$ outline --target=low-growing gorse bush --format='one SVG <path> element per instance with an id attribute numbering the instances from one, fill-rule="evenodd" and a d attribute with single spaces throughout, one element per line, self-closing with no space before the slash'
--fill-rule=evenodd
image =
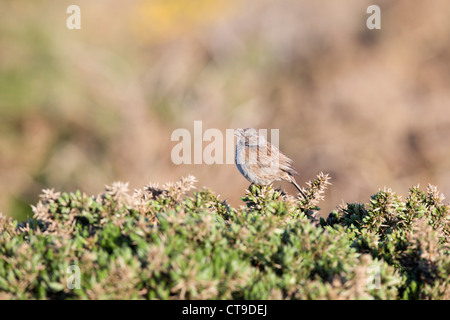
<path id="1" fill-rule="evenodd" d="M 318 205 L 328 184 L 329 176 L 321 174 L 308 184 L 307 199 L 296 198 L 272 187 L 250 186 L 243 198 L 244 205 L 234 209 L 207 188 L 193 193 L 195 180 L 192 176 L 162 186 L 150 185 L 130 193 L 126 183 L 114 183 L 97 197 L 88 196 L 79 191 L 70 194 L 44 190 L 39 203 L 33 207 L 34 217 L 22 224 L 0 215 L 0 298 L 7 299 L 429 299 L 449 298 L 449 207 L 442 203 L 443 196 L 431 185 L 425 193 L 413 187 L 407 199 L 403 200 L 387 188 L 374 195 L 368 204 L 349 204 L 341 206 L 326 219 L 317 219 Z M 79 286 L 74 286 L 74 270 L 78 270 Z"/>
<path id="2" fill-rule="evenodd" d="M 444 197 L 435 186 L 430 185 L 425 193 L 417 187 L 411 188 L 407 197 L 404 201 L 390 189 L 381 190 L 373 196 L 368 204 L 348 204 L 331 213 L 326 221 L 322 219 L 321 225 L 334 227 L 342 225 L 352 241 L 352 245 L 359 253 L 368 253 L 375 259 L 382 259 L 399 271 L 402 276 L 402 282 L 398 287 L 399 298 L 412 299 L 450 299 L 449 283 L 450 267 L 450 221 L 449 204 L 443 204 Z"/>

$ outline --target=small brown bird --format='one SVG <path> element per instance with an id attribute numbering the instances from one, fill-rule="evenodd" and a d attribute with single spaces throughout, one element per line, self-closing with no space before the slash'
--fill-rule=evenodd
<path id="1" fill-rule="evenodd" d="M 294 179 L 293 175 L 298 175 L 293 166 L 293 161 L 272 145 L 262 136 L 260 136 L 254 128 L 247 128 L 245 129 L 236 129 L 235 134 L 237 138 L 235 161 L 237 168 L 244 177 L 253 184 L 260 185 L 267 185 L 279 180 L 284 180 L 292 183 L 306 200 L 307 199 L 305 195 Z"/>

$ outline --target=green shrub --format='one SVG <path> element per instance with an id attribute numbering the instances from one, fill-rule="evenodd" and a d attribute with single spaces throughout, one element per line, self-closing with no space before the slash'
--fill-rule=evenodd
<path id="1" fill-rule="evenodd" d="M 354 204 L 348 204 L 331 213 L 326 221 L 322 219 L 321 226 L 343 226 L 352 241 L 352 247 L 357 249 L 358 253 L 368 253 L 375 259 L 382 259 L 399 271 L 403 280 L 399 288 L 399 298 L 412 299 L 450 299 L 449 285 L 450 267 L 449 245 L 450 235 L 450 223 L 449 206 L 442 203 L 444 196 L 438 192 L 436 187 L 429 185 L 426 193 L 421 191 L 418 187 L 411 188 L 405 202 L 390 189 L 381 190 L 372 197 L 368 205 Z"/>
<path id="2" fill-rule="evenodd" d="M 161 186 L 149 185 L 131 194 L 126 184 L 114 183 L 97 197 L 88 196 L 78 191 L 70 194 L 45 190 L 39 202 L 33 209 L 34 218 L 20 224 L 0 214 L 0 298 L 9 299 L 398 299 L 449 298 L 448 288 L 449 254 L 448 246 L 449 230 L 448 206 L 442 204 L 442 197 L 433 186 L 425 193 L 414 187 L 405 202 L 389 190 L 379 191 L 367 205 L 348 204 L 331 213 L 327 219 L 317 220 L 318 205 L 328 184 L 329 176 L 321 174 L 308 185 L 307 200 L 291 196 L 271 187 L 250 186 L 243 198 L 244 205 L 234 209 L 207 188 L 193 193 L 195 180 L 192 176 Z M 68 284 L 74 282 L 70 266 L 79 267 L 80 287 L 71 289 Z"/>

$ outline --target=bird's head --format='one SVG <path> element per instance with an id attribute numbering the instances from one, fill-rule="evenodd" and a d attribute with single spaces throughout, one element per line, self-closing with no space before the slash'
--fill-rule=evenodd
<path id="1" fill-rule="evenodd" d="M 257 130 L 253 128 L 247 128 L 245 129 L 236 129 L 234 133 L 236 137 L 237 136 L 238 140 L 238 144 L 240 141 L 243 143 L 250 146 L 256 146 L 266 141 L 265 137 L 259 134 Z"/>

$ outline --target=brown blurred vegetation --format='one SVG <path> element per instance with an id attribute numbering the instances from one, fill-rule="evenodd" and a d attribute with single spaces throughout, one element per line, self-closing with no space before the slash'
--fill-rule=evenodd
<path id="1" fill-rule="evenodd" d="M 376 1 L 382 11 L 382 30 L 368 30 L 366 9 L 373 1 L 309 1 L 191 0 L 77 1 L 82 13 L 82 30 L 66 29 L 66 8 L 76 1 L 44 1 L 2 0 L 0 7 L 0 210 L 23 220 L 43 188 L 72 191 L 78 188 L 95 195 L 114 180 L 129 181 L 132 188 L 139 188 L 149 182 L 173 181 L 190 173 L 198 178 L 200 186 L 210 187 L 233 205 L 239 204 L 248 184 L 233 165 L 173 165 L 170 158 L 171 149 L 176 143 L 169 140 L 175 128 L 193 129 L 193 120 L 203 120 L 203 129 L 248 127 L 280 129 L 280 148 L 293 158 L 302 182 L 313 178 L 320 171 L 331 174 L 333 185 L 327 190 L 324 216 L 341 202 L 364 201 L 385 184 L 403 195 L 412 185 L 433 183 L 445 194 L 450 194 L 450 118 L 447 113 L 450 99 L 450 37 L 449 2 L 444 0 L 418 1 Z M 283 183 L 288 192 L 296 192 L 293 187 Z"/>

